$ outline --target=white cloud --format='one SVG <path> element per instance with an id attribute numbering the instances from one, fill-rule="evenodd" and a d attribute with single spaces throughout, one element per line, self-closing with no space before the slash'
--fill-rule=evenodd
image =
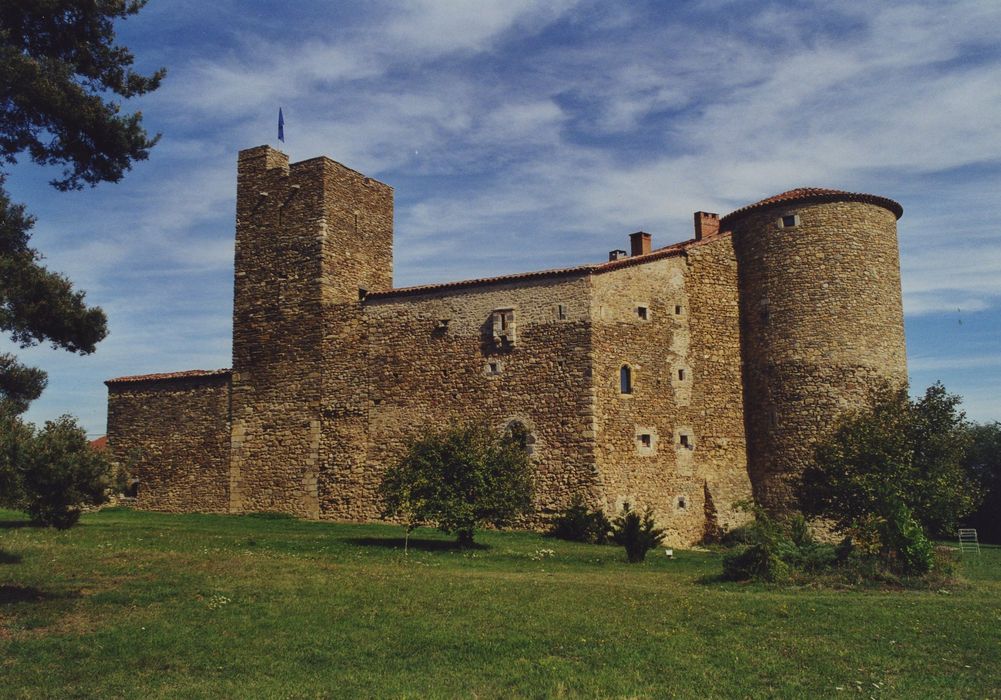
<path id="1" fill-rule="evenodd" d="M 923 356 L 909 357 L 908 366 L 911 371 L 924 372 L 943 370 L 968 369 L 976 369 L 996 367 L 1001 367 L 1001 353 L 992 355 L 980 355 L 963 357 Z"/>
<path id="2" fill-rule="evenodd" d="M 902 2 L 863 6 L 849 0 L 797 5 L 740 5 L 741 22 L 717 21 L 732 11 L 715 1 L 672 12 L 596 2 L 414 0 L 405 4 L 370 4 L 344 24 L 296 43 L 262 22 L 210 27 L 228 38 L 224 51 L 186 45 L 163 61 L 172 67 L 166 86 L 143 104 L 148 115 L 159 115 L 166 135 L 150 162 L 100 199 L 102 211 L 77 237 L 57 234 L 75 219 L 72 212 L 40 220 L 40 248 L 114 314 L 117 337 L 106 352 L 117 361 L 142 354 L 147 369 L 196 367 L 228 344 L 228 323 L 222 323 L 230 302 L 236 149 L 273 139 L 278 104 L 286 108 L 287 151 L 294 160 L 325 154 L 397 187 L 396 281 L 402 285 L 596 261 L 634 229 L 653 231 L 658 245 L 688 238 L 694 209 L 726 211 L 794 186 L 829 186 L 901 197 L 907 212 L 901 223 L 902 274 L 907 318 L 955 310 L 989 313 L 1001 298 L 1001 234 L 991 222 L 1000 220 L 1001 154 L 1001 5 L 982 2 Z M 192 321 L 192 336 L 169 351 L 141 339 L 143 317 L 159 307 L 177 310 L 177 327 Z M 187 316 L 192 288 L 222 316 Z M 330 10 L 319 2 L 309 6 L 318 18 Z"/>

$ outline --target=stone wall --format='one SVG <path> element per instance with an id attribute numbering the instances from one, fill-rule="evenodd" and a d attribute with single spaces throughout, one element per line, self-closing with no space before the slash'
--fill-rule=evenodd
<path id="1" fill-rule="evenodd" d="M 126 468 L 132 477 L 139 480 L 137 506 L 144 509 L 181 512 L 226 512 L 229 507 L 229 377 L 228 372 L 213 375 L 142 381 L 109 382 L 108 443 L 112 460 Z"/>
<path id="2" fill-rule="evenodd" d="M 883 379 L 906 381 L 906 363 L 895 213 L 871 203 L 846 201 L 814 204 L 804 202 L 773 206 L 732 217 L 733 238 L 739 264 L 747 405 L 750 471 L 758 501 L 771 508 L 784 509 L 795 504 L 795 485 L 804 467 L 811 461 L 816 440 L 828 431 L 840 412 L 860 405 L 869 386 Z M 795 226 L 780 227 L 781 216 L 797 217 Z"/>
<path id="3" fill-rule="evenodd" d="M 747 521 L 749 514 L 744 510 L 736 510 L 735 503 L 752 499 L 751 483 L 747 469 L 747 448 L 745 424 L 737 261 L 730 236 L 721 236 L 690 247 L 686 251 L 687 270 L 686 289 L 689 301 L 689 354 L 692 391 L 686 414 L 696 433 L 695 454 L 697 469 L 696 475 L 702 479 L 705 535 L 721 528 L 730 529 Z"/>
<path id="4" fill-rule="evenodd" d="M 733 502 L 750 497 L 745 457 L 736 274 L 736 262 L 727 237 L 693 247 L 666 258 L 594 276 L 593 324 L 596 401 L 596 453 L 606 510 L 617 513 L 625 501 L 636 507 L 653 506 L 671 544 L 686 544 L 699 540 L 712 528 L 731 527 L 744 518 L 733 510 Z M 632 378 L 632 393 L 622 393 L 621 368 L 628 367 Z"/>
<path id="5" fill-rule="evenodd" d="M 364 451 L 364 421 L 348 422 L 364 399 L 364 337 L 359 332 L 359 290 L 391 287 L 392 189 L 324 157 L 289 165 L 287 156 L 266 146 L 240 152 L 238 173 L 233 354 L 233 411 L 231 481 L 233 510 L 284 511 L 307 517 L 319 517 L 321 471 L 339 471 Z M 327 430 L 323 429 L 326 415 L 337 418 Z"/>
<path id="6" fill-rule="evenodd" d="M 325 513 L 341 517 L 364 518 L 378 515 L 378 500 L 374 492 L 384 469 L 401 454 L 408 438 L 428 428 L 440 428 L 452 421 L 477 420 L 502 428 L 517 420 L 530 431 L 536 468 L 537 525 L 547 515 L 565 508 L 575 493 L 593 501 L 595 496 L 593 404 L 587 278 L 578 277 L 534 280 L 370 298 L 364 305 L 369 350 L 370 382 L 368 401 L 370 443 L 366 468 L 338 485 L 339 496 L 323 503 Z M 501 329 L 500 313 L 506 316 Z"/>

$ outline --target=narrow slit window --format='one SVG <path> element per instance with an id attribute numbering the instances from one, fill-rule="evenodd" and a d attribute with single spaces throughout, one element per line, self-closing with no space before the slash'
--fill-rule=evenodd
<path id="1" fill-rule="evenodd" d="M 567 316 L 566 315 L 566 306 L 563 304 L 558 304 L 557 311 L 557 316 L 558 320 L 565 320 Z"/>
<path id="2" fill-rule="evenodd" d="M 675 315 L 681 315 L 682 311 L 682 306 L 680 305 L 675 305 L 674 310 L 675 308 Z"/>
<path id="3" fill-rule="evenodd" d="M 620 370 L 620 393 L 625 394 L 632 394 L 633 389 L 632 380 L 632 373 L 631 368 L 627 365 L 623 365 Z"/>
<path id="4" fill-rule="evenodd" d="M 681 434 L 679 440 L 681 446 L 686 448 L 690 448 L 690 442 L 688 434 Z"/>
<path id="5" fill-rule="evenodd" d="M 685 379 L 685 370 L 683 369 L 678 369 L 678 377 L 679 381 L 684 381 Z"/>

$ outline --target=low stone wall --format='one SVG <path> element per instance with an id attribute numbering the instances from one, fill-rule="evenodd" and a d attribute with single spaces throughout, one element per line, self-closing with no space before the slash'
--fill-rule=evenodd
<path id="1" fill-rule="evenodd" d="M 230 373 L 217 373 L 203 376 L 145 380 L 109 382 L 108 444 L 113 461 L 124 466 L 132 477 L 139 480 L 137 507 L 152 510 L 179 512 L 225 512 L 229 510 L 230 404 Z"/>

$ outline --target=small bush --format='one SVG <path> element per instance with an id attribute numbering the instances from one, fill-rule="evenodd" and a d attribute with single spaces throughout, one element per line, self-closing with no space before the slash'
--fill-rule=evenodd
<path id="1" fill-rule="evenodd" d="M 635 511 L 631 510 L 629 503 L 623 505 L 622 513 L 613 520 L 611 534 L 614 542 L 625 547 L 628 561 L 632 563 L 644 562 L 647 551 L 656 547 L 662 542 L 665 536 L 664 530 L 655 528 L 654 513 L 650 506 L 646 508 L 642 517 Z"/>
<path id="2" fill-rule="evenodd" d="M 22 505 L 34 522 L 62 529 L 69 528 L 78 521 L 83 507 L 99 505 L 107 500 L 107 494 L 113 480 L 111 466 L 104 454 L 93 449 L 86 438 L 86 432 L 69 415 L 46 423 L 44 428 L 25 443 L 21 459 L 23 471 L 22 482 Z"/>
<path id="3" fill-rule="evenodd" d="M 729 548 L 751 544 L 753 540 L 752 526 L 748 523 L 729 530 L 725 530 L 720 539 L 720 544 L 725 547 Z"/>
<path id="4" fill-rule="evenodd" d="M 789 569 L 776 552 L 763 543 L 758 543 L 747 546 L 743 546 L 723 556 L 723 579 L 733 581 L 754 580 L 768 582 L 774 582 L 787 577 Z"/>
<path id="5" fill-rule="evenodd" d="M 884 560 L 892 562 L 896 570 L 905 575 L 922 575 L 930 571 L 933 561 L 933 546 L 908 508 L 902 504 L 897 504 L 880 524 L 881 538 L 886 550 L 883 556 Z"/>
<path id="6" fill-rule="evenodd" d="M 607 543 L 612 524 L 601 510 L 591 510 L 580 495 L 574 497 L 567 509 L 553 519 L 547 536 L 565 540 L 594 544 L 603 544 Z"/>

